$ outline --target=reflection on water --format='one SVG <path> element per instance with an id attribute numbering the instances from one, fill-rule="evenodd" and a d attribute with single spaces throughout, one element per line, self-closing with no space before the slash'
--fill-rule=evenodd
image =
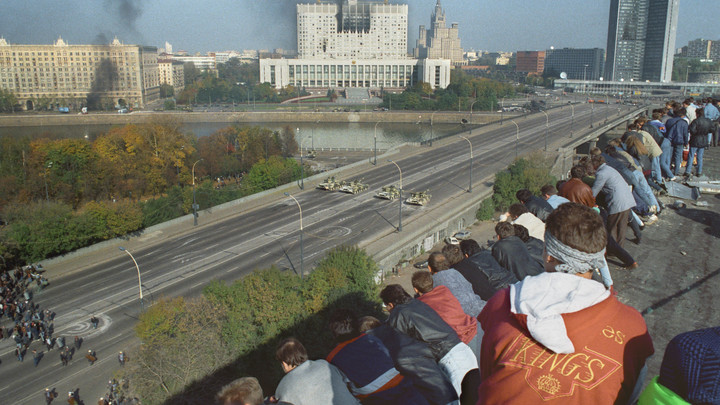
<path id="1" fill-rule="evenodd" d="M 375 135 L 377 135 L 377 148 L 383 150 L 405 142 L 417 142 L 436 138 L 474 128 L 460 124 L 429 124 L 429 119 L 416 123 L 394 123 L 390 122 L 370 123 L 267 123 L 185 123 L 181 129 L 187 133 L 194 133 L 197 137 L 207 136 L 220 129 L 233 125 L 241 127 L 260 126 L 266 127 L 274 131 L 282 131 L 286 126 L 295 130 L 298 143 L 302 142 L 303 148 L 319 149 L 324 148 L 348 148 L 373 149 Z M 92 140 L 111 129 L 123 125 L 68 125 L 52 126 L 0 127 L 0 136 L 28 136 L 32 138 L 84 138 Z"/>

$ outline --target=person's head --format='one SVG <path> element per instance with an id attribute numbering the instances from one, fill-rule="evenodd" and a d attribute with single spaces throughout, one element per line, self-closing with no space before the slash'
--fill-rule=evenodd
<path id="1" fill-rule="evenodd" d="M 692 104 L 692 100 L 689 98 L 687 99 L 685 99 L 682 104 L 686 107 L 691 105 Z"/>
<path id="2" fill-rule="evenodd" d="M 223 405 L 262 405 L 264 400 L 262 389 L 258 381 L 255 377 L 244 377 L 233 381 L 223 387 L 218 393 L 216 397 L 218 404 Z"/>
<path id="3" fill-rule="evenodd" d="M 411 283 L 417 294 L 421 295 L 425 294 L 431 291 L 434 287 L 434 282 L 431 273 L 424 271 L 416 271 L 412 276 Z"/>
<path id="4" fill-rule="evenodd" d="M 659 110 L 654 110 L 652 114 L 652 120 L 657 121 L 659 121 L 662 117 L 664 114 L 662 110 L 658 111 Z"/>
<path id="5" fill-rule="evenodd" d="M 695 112 L 697 118 L 704 117 L 704 108 L 697 108 Z"/>
<path id="6" fill-rule="evenodd" d="M 496 234 L 500 240 L 511 236 L 515 236 L 515 230 L 513 225 L 509 222 L 503 221 L 496 224 L 495 229 Z"/>
<path id="7" fill-rule="evenodd" d="M 527 208 L 522 204 L 520 204 L 516 203 L 511 205 L 508 210 L 510 217 L 514 220 L 516 219 L 523 214 L 529 212 Z"/>
<path id="8" fill-rule="evenodd" d="M 440 271 L 446 270 L 450 268 L 450 265 L 446 257 L 442 253 L 438 252 L 433 252 L 435 253 L 431 253 L 428 259 L 428 265 L 429 269 L 432 273 L 436 273 Z"/>
<path id="9" fill-rule="evenodd" d="M 516 192 L 516 197 L 520 202 L 525 203 L 529 200 L 530 200 L 532 196 L 532 192 L 530 190 L 526 189 L 521 189 Z"/>
<path id="10" fill-rule="evenodd" d="M 445 257 L 448 263 L 449 267 L 452 267 L 464 259 L 464 256 L 459 245 L 451 244 L 446 244 L 442 249 L 442 253 Z"/>
<path id="11" fill-rule="evenodd" d="M 360 333 L 358 330 L 358 319 L 354 312 L 348 309 L 341 309 L 336 310 L 330 315 L 329 326 L 330 331 L 338 342 L 343 342 L 357 337 Z"/>
<path id="12" fill-rule="evenodd" d="M 382 325 L 381 321 L 375 317 L 371 316 L 364 316 L 359 319 L 359 332 L 364 333 L 368 331 L 376 328 Z"/>
<path id="13" fill-rule="evenodd" d="M 294 338 L 287 338 L 280 342 L 276 351 L 276 359 L 281 362 L 283 369 L 286 373 L 308 360 L 307 351 L 300 341 Z"/>
<path id="14" fill-rule="evenodd" d="M 645 116 L 640 116 L 642 117 L 638 117 L 635 121 L 635 124 L 638 129 L 640 129 L 648 122 L 648 118 Z"/>
<path id="15" fill-rule="evenodd" d="M 613 138 L 608 141 L 608 145 L 610 145 L 614 147 L 620 147 L 622 143 L 621 139 L 619 138 Z"/>
<path id="16" fill-rule="evenodd" d="M 528 230 L 525 226 L 517 224 L 513 224 L 514 232 L 515 236 L 519 237 L 523 242 L 525 242 L 529 241 L 530 237 Z"/>
<path id="17" fill-rule="evenodd" d="M 540 190 L 541 194 L 546 200 L 550 198 L 552 196 L 557 195 L 558 191 L 555 186 L 554 186 L 550 184 L 545 184 L 547 185 L 542 186 Z"/>
<path id="18" fill-rule="evenodd" d="M 580 165 L 576 165 L 571 168 L 570 173 L 571 178 L 580 179 L 581 179 L 586 176 L 584 175 L 586 174 L 585 167 Z"/>
<path id="19" fill-rule="evenodd" d="M 562 272 L 582 275 L 589 278 L 593 269 L 600 268 L 604 263 L 604 255 L 607 238 L 606 230 L 601 217 L 590 208 L 576 203 L 567 203 L 559 206 L 547 217 L 545 236 L 545 267 L 548 272 Z"/>
<path id="20" fill-rule="evenodd" d="M 477 241 L 470 239 L 466 239 L 461 241 L 460 241 L 459 245 L 462 253 L 465 257 L 469 257 L 474 255 L 479 252 L 481 249 Z"/>
<path id="21" fill-rule="evenodd" d="M 596 155 L 591 158 L 592 165 L 596 171 L 601 165 L 605 164 L 605 158 L 601 155 Z"/>
<path id="22" fill-rule="evenodd" d="M 677 109 L 676 109 L 674 113 L 675 116 L 678 117 L 682 117 L 686 116 L 687 112 L 686 108 L 682 107 L 681 107 Z"/>
<path id="23" fill-rule="evenodd" d="M 409 302 L 413 299 L 404 289 L 401 285 L 397 284 L 390 284 L 383 289 L 380 293 L 380 297 L 386 307 L 390 312 L 396 306 Z"/>
<path id="24" fill-rule="evenodd" d="M 636 131 L 638 128 L 637 123 L 633 122 L 627 125 L 627 130 L 630 131 Z"/>
<path id="25" fill-rule="evenodd" d="M 628 149 L 634 151 L 638 155 L 647 155 L 650 153 L 645 146 L 639 138 L 634 136 L 631 136 L 626 139 L 625 144 Z"/>

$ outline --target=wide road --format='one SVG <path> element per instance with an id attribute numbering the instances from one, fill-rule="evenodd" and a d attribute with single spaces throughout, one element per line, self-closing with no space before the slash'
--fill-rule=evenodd
<path id="1" fill-rule="evenodd" d="M 137 273 L 131 258 L 119 249 L 111 254 L 103 253 L 91 258 L 92 265 L 72 269 L 69 262 L 48 270 L 51 285 L 35 297 L 37 303 L 56 312 L 55 336 L 66 336 L 69 343 L 75 335 L 83 337 L 84 344 L 68 367 L 62 367 L 57 349 L 45 354 L 38 367 L 33 367 L 31 355 L 21 364 L 13 356 L 13 343 L 9 338 L 0 342 L 0 404 L 42 404 L 45 387 L 57 390 L 63 402 L 68 391 L 80 388 L 81 399 L 91 404 L 105 393 L 107 381 L 118 367 L 116 353 L 138 345 L 133 330 L 140 308 Z M 199 226 L 175 237 L 167 237 L 160 231 L 144 236 L 127 245 L 141 269 L 145 307 L 162 297 L 199 295 L 203 286 L 213 279 L 230 281 L 238 279 L 253 270 L 274 265 L 300 273 L 299 218 L 296 202 L 287 197 L 248 212 L 239 208 L 237 214 L 219 223 Z M 363 245 L 395 231 L 398 221 L 398 203 L 372 197 L 382 186 L 399 183 L 399 172 L 394 164 L 379 160 L 361 176 L 369 186 L 369 190 L 357 195 L 309 189 L 293 194 L 302 206 L 304 231 L 304 268 L 306 272 L 331 248 L 340 244 Z M 432 197 L 428 206 L 422 207 L 403 204 L 402 222 L 434 220 L 428 212 L 435 206 L 466 192 L 469 178 L 469 149 L 466 141 L 456 136 L 457 140 L 437 142 L 431 147 L 422 147 L 413 155 L 395 157 L 402 171 L 403 190 L 428 190 Z M 510 121 L 463 133 L 473 144 L 475 185 L 481 185 L 481 180 L 507 166 L 519 154 L 543 149 L 545 145 L 546 115 L 540 113 L 516 120 L 520 134 L 516 141 L 516 126 Z M 569 135 L 573 121 L 575 135 L 589 127 L 592 118 L 596 124 L 630 110 L 631 107 L 577 104 L 572 118 L 570 106 L 548 111 L 550 151 L 558 147 Z M 83 357 L 88 349 L 96 350 L 99 360 L 90 367 Z M 93 314 L 102 320 L 96 330 L 90 326 L 89 319 Z M 46 350 L 36 342 L 29 349 Z"/>

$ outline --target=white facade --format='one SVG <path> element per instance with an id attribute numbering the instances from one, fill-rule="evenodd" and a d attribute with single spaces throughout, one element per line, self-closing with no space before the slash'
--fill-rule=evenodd
<path id="1" fill-rule="evenodd" d="M 188 62 L 192 62 L 197 69 L 204 70 L 216 70 L 216 61 L 215 56 L 210 55 L 202 56 L 183 56 L 173 55 L 173 59 L 184 63 Z"/>
<path id="2" fill-rule="evenodd" d="M 401 4 L 388 4 L 372 1 L 345 0 L 341 3 L 331 2 L 319 2 L 315 4 L 297 4 L 298 59 L 396 59 L 407 58 L 407 40 L 408 6 Z"/>
<path id="3" fill-rule="evenodd" d="M 184 67 L 182 62 L 174 61 L 171 59 L 158 59 L 158 65 L 161 84 L 167 84 L 173 86 L 175 94 L 179 94 L 184 88 Z"/>
<path id="4" fill-rule="evenodd" d="M 260 59 L 260 82 L 267 82 L 277 89 L 285 88 L 289 85 L 302 88 L 338 88 L 401 89 L 412 86 L 419 81 L 427 82 L 433 88 L 446 88 L 450 82 L 451 63 L 446 59 L 370 59 L 360 60 L 345 59 L 341 60 L 313 59 Z"/>

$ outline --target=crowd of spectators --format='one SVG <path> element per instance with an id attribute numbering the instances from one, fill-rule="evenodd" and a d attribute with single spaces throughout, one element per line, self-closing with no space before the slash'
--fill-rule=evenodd
<path id="1" fill-rule="evenodd" d="M 641 244 L 643 228 L 654 223 L 665 207 L 656 197 L 664 193 L 667 181 L 678 181 L 684 166 L 686 175 L 702 175 L 702 149 L 718 142 L 717 101 L 705 100 L 699 106 L 690 100 L 653 111 L 652 120 L 640 116 L 622 137 L 611 141 L 605 149 L 594 148 L 571 169 L 569 180 L 543 186 L 538 197 L 528 190 L 517 191 L 518 204 L 513 204 L 495 226 L 496 240 L 483 247 L 470 238 L 430 254 L 427 269 L 412 274 L 413 293 L 396 284 L 387 285 L 379 294 L 389 317 L 384 321 L 342 308 L 334 309 L 328 325 L 337 346 L 324 359 L 310 360 L 302 343 L 291 337 L 280 342 L 275 357 L 285 374 L 273 395 L 265 398 L 257 380 L 249 376 L 232 382 L 218 394 L 218 402 L 225 405 L 274 403 L 307 404 L 440 404 L 561 403 L 565 404 L 612 403 L 720 403 L 720 327 L 691 332 L 676 337 L 667 348 L 660 373 L 642 393 L 647 373 L 646 361 L 654 352 L 653 342 L 641 313 L 618 300 L 607 259 L 617 258 L 628 271 L 640 266 L 624 248 L 628 227 Z M 683 147 L 691 148 L 683 163 Z"/>

